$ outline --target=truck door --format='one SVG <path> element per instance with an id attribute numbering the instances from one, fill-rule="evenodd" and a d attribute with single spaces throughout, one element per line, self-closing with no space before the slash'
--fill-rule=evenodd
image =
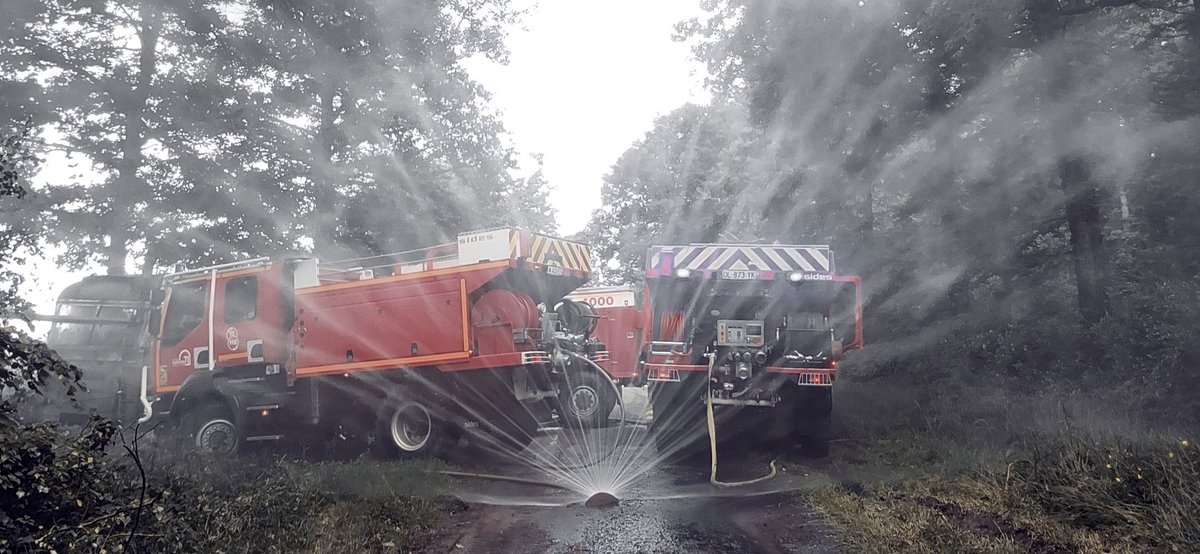
<path id="1" fill-rule="evenodd" d="M 209 368 L 207 321 L 208 317 L 210 280 L 206 275 L 169 283 L 161 313 L 158 336 L 154 345 L 154 377 L 155 391 L 160 394 L 177 390 L 194 371 Z"/>
<path id="2" fill-rule="evenodd" d="M 212 342 L 218 368 L 248 365 L 283 364 L 288 354 L 288 340 L 292 315 L 292 286 L 289 279 L 285 280 L 283 262 L 253 268 L 234 270 L 217 276 L 216 299 Z"/>

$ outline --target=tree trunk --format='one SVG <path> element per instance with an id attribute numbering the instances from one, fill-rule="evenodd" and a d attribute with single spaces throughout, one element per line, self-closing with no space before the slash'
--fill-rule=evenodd
<path id="1" fill-rule="evenodd" d="M 316 135 L 317 151 L 313 161 L 311 178 L 313 182 L 314 215 L 313 239 L 315 252 L 319 255 L 341 255 L 336 251 L 338 223 L 337 194 L 333 159 L 336 146 L 334 136 L 338 114 L 334 105 L 337 94 L 337 87 L 329 86 L 320 93 L 320 124 Z"/>
<path id="2" fill-rule="evenodd" d="M 1109 312 L 1109 302 L 1107 291 L 1107 261 L 1103 233 L 1105 218 L 1102 205 L 1104 195 L 1092 180 L 1088 162 L 1078 155 L 1060 160 L 1058 169 L 1062 188 L 1067 197 L 1065 210 L 1070 236 L 1070 242 L 1076 277 L 1079 311 L 1084 320 L 1095 324 Z"/>
<path id="3" fill-rule="evenodd" d="M 139 58 L 137 79 L 134 88 L 123 98 L 114 98 L 124 116 L 124 132 L 120 142 L 122 155 L 115 179 L 110 184 L 110 208 L 106 225 L 110 241 L 104 252 L 104 262 L 109 275 L 125 275 L 130 243 L 135 237 L 131 230 L 131 206 L 135 203 L 143 184 L 138 172 L 143 164 L 142 149 L 145 143 L 146 124 L 144 119 L 153 78 L 156 73 L 157 55 L 156 51 L 161 29 L 161 9 L 151 2 L 139 6 L 141 25 L 138 31 L 139 43 Z"/>

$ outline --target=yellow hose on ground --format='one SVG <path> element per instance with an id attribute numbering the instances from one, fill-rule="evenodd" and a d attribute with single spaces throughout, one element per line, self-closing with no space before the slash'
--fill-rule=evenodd
<path id="1" fill-rule="evenodd" d="M 710 441 L 710 452 L 711 462 L 710 483 L 719 487 L 732 487 L 745 486 L 765 481 L 774 478 L 777 474 L 776 460 L 771 460 L 769 474 L 752 480 L 733 482 L 722 482 L 717 479 L 717 439 L 712 399 L 713 398 L 711 386 L 712 374 L 717 354 L 713 353 L 708 355 L 709 359 L 708 370 L 708 393 L 706 397 L 706 405 L 708 432 Z"/>

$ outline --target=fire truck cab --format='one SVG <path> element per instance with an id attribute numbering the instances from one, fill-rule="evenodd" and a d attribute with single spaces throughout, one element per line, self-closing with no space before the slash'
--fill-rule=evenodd
<path id="1" fill-rule="evenodd" d="M 139 381 L 151 344 L 150 338 L 146 331 L 152 293 L 158 286 L 158 279 L 147 276 L 102 276 L 88 277 L 67 287 L 59 296 L 54 315 L 34 315 L 35 320 L 52 322 L 46 340 L 65 361 L 85 368 L 81 380 L 86 390 L 71 398 L 66 397 L 65 389 L 55 387 L 44 389 L 44 396 L 34 396 L 21 403 L 20 417 L 36 421 L 53 421 L 74 425 L 86 423 L 93 414 L 125 421 L 137 420 L 143 409 L 139 400 Z"/>
<path id="2" fill-rule="evenodd" d="M 695 244 L 651 247 L 647 256 L 646 283 L 650 338 L 645 347 L 645 367 L 653 416 L 651 427 L 660 450 L 675 450 L 706 435 L 704 406 L 711 401 L 717 416 L 719 435 L 799 445 L 818 456 L 827 450 L 832 403 L 831 388 L 836 379 L 838 361 L 846 351 L 863 346 L 860 278 L 835 274 L 833 251 L 822 245 Z"/>

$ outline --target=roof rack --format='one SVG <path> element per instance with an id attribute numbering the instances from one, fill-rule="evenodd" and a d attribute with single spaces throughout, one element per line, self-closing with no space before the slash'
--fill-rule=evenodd
<path id="1" fill-rule="evenodd" d="M 210 266 L 166 274 L 163 280 L 176 280 L 183 277 L 199 275 L 215 271 L 225 271 L 237 269 L 256 267 L 270 263 L 270 257 L 260 257 L 253 259 Z"/>

